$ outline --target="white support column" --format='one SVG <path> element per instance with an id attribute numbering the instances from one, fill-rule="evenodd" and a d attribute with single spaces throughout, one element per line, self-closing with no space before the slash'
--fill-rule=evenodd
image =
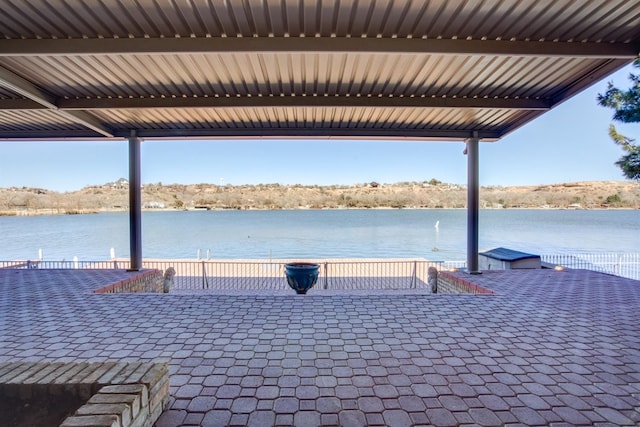
<path id="1" fill-rule="evenodd" d="M 130 233 L 130 270 L 135 271 L 139 271 L 142 267 L 142 236 L 141 213 L 141 159 L 140 140 L 136 135 L 135 131 L 132 131 L 129 140 L 129 211 Z"/>
<path id="2" fill-rule="evenodd" d="M 478 258 L 479 250 L 479 153 L 479 139 L 476 131 L 474 136 L 466 141 L 466 150 L 468 166 L 467 205 L 467 269 L 470 274 L 480 274 L 478 266 L 479 262 Z"/>

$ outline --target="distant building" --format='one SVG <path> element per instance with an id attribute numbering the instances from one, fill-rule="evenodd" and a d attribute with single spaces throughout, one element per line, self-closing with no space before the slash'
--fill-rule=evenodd
<path id="1" fill-rule="evenodd" d="M 117 181 L 110 184 L 112 188 L 117 189 L 128 189 L 129 187 L 129 182 L 125 178 L 121 178 L 117 180 Z"/>
<path id="2" fill-rule="evenodd" d="M 165 203 L 161 202 L 153 201 L 155 202 L 148 202 L 144 204 L 144 208 L 153 209 L 164 209 L 165 207 Z"/>

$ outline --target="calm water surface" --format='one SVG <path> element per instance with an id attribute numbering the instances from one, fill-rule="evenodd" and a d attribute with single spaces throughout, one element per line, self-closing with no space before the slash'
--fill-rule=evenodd
<path id="1" fill-rule="evenodd" d="M 199 249 L 204 258 L 209 250 L 211 258 L 302 258 L 423 257 L 432 260 L 462 260 L 466 258 L 466 210 L 332 210 L 143 212 L 143 257 L 148 258 L 195 258 Z M 640 252 L 640 210 L 482 210 L 480 214 L 480 250 L 501 246 L 541 254 L 588 252 Z M 118 257 L 129 257 L 128 213 L 103 213 L 94 215 L 20 217 L 0 217 L 0 233 L 3 243 L 0 249 L 0 260 L 36 259 L 41 248 L 45 260 L 71 260 L 75 255 L 81 260 L 101 260 L 109 258 L 110 248 L 114 248 Z"/>

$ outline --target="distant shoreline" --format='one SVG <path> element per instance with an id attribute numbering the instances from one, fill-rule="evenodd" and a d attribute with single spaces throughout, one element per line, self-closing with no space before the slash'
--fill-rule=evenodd
<path id="1" fill-rule="evenodd" d="M 237 186 L 206 184 L 179 185 L 147 184 L 142 187 L 143 211 L 252 210 L 418 209 L 465 209 L 467 202 L 466 186 L 445 183 L 435 180 L 389 184 L 370 183 L 347 186 L 314 186 L 267 184 Z M 640 182 L 628 181 L 595 181 L 533 186 L 492 187 L 480 187 L 480 209 L 640 209 Z M 81 190 L 65 193 L 36 188 L 0 188 L 0 215 L 17 215 L 21 216 L 90 214 L 102 212 L 128 212 L 129 190 L 126 180 L 120 180 L 115 183 L 86 187 Z"/>
<path id="2" fill-rule="evenodd" d="M 141 212 L 204 212 L 209 211 L 214 212 L 247 211 L 320 211 L 324 210 L 329 211 L 357 211 L 368 210 L 372 211 L 379 210 L 431 210 L 435 211 L 452 210 L 466 210 L 466 208 L 429 208 L 415 207 L 397 208 L 389 207 L 361 208 L 355 207 L 353 208 L 296 208 L 274 209 L 251 208 L 249 209 L 225 209 L 221 208 L 213 209 L 176 209 L 172 208 L 160 209 L 153 209 L 143 208 Z M 20 211 L 10 212 L 0 211 L 0 217 L 23 217 L 79 215 L 93 215 L 113 213 L 128 213 L 128 210 L 118 209 L 68 213 L 58 212 L 54 212 L 50 209 L 43 209 L 36 211 Z M 567 210 L 610 211 L 629 211 L 640 210 L 640 208 L 614 207 L 582 208 L 567 208 L 518 207 L 514 208 L 480 208 L 480 211 L 513 210 L 522 210 L 558 211 Z"/>

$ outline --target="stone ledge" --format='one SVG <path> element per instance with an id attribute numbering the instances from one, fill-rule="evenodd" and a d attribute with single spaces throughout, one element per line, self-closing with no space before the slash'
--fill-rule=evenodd
<path id="1" fill-rule="evenodd" d="M 32 363 L 8 362 L 0 364 L 0 395 L 16 397 L 26 400 L 37 395 L 47 395 L 54 399 L 56 395 L 71 394 L 80 397 L 87 402 L 78 408 L 75 413 L 64 420 L 61 426 L 66 427 L 110 426 L 119 427 L 151 427 L 167 405 L 169 398 L 169 375 L 167 363 Z"/>
<path id="2" fill-rule="evenodd" d="M 153 269 L 151 270 L 143 270 L 134 276 L 108 285 L 95 290 L 92 292 L 101 294 L 110 293 L 163 293 L 163 273 L 159 270 Z"/>
<path id="3" fill-rule="evenodd" d="M 495 295 L 495 292 L 491 290 L 478 285 L 469 280 L 463 278 L 446 271 L 440 271 L 438 275 L 438 293 L 447 294 L 474 294 Z"/>

